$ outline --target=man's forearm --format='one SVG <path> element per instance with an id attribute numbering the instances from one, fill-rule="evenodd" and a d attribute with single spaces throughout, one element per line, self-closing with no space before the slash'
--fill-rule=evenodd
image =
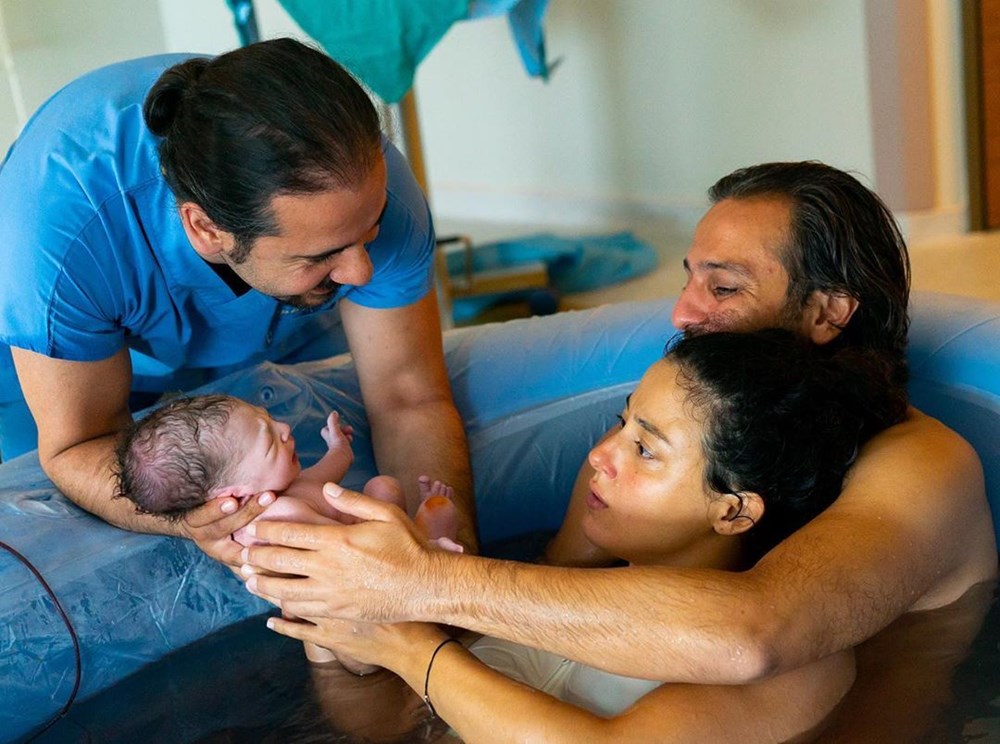
<path id="1" fill-rule="evenodd" d="M 878 520 L 850 520 L 854 540 L 845 545 L 842 531 L 824 520 L 848 521 L 828 513 L 782 543 L 750 570 L 741 572 L 651 566 L 610 569 L 566 568 L 484 560 L 474 556 L 430 555 L 421 594 L 408 596 L 397 605 L 409 619 L 446 623 L 548 650 L 620 674 L 669 681 L 713 683 L 745 683 L 791 669 L 853 646 L 875 634 L 925 595 L 940 564 L 939 555 L 930 545 L 912 547 L 900 526 Z"/>
<path id="2" fill-rule="evenodd" d="M 753 615 L 755 603 L 748 583 L 741 574 L 717 571 L 646 568 L 585 569 L 554 567 L 450 555 L 433 557 L 429 586 L 422 587 L 421 598 L 408 606 L 418 615 L 409 619 L 446 623 L 542 649 L 616 673 L 665 681 L 712 683 L 743 683 L 763 678 L 773 671 L 775 661 L 762 641 L 768 634 Z"/>
<path id="3" fill-rule="evenodd" d="M 114 457 L 115 436 L 108 436 L 79 444 L 53 457 L 43 464 L 45 471 L 61 491 L 78 506 L 115 526 L 132 531 L 153 534 L 182 535 L 180 525 L 160 517 L 138 513 L 133 502 L 123 498 L 114 498 L 115 488 L 111 465 Z"/>
<path id="4" fill-rule="evenodd" d="M 370 415 L 375 454 L 380 472 L 393 475 L 399 479 L 406 493 L 408 514 L 413 517 L 420 499 L 416 479 L 422 474 L 445 482 L 454 489 L 454 500 L 462 521 L 458 538 L 467 547 L 476 549 L 475 524 L 475 508 L 467 442 L 460 418 L 453 405 L 443 402 L 435 402 L 423 406 L 391 412 L 389 416 Z"/>

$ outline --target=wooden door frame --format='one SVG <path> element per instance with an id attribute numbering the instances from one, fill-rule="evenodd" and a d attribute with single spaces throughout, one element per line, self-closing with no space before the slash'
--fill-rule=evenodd
<path id="1" fill-rule="evenodd" d="M 973 231 L 987 230 L 985 172 L 983 160 L 985 156 L 984 139 L 984 117 L 982 95 L 983 76 L 981 4 L 980 0 L 967 0 L 962 2 L 962 47 L 968 187 L 969 228 Z"/>

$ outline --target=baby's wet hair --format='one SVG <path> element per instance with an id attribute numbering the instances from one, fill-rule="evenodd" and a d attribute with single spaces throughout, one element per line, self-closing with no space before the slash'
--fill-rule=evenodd
<path id="1" fill-rule="evenodd" d="M 219 486 L 231 455 L 227 446 L 223 431 L 238 400 L 230 396 L 215 394 L 176 398 L 142 418 L 131 423 L 122 434 L 117 444 L 113 469 L 116 482 L 115 497 L 131 499 L 139 512 L 159 515 L 175 521 L 192 509 L 205 503 L 211 490 Z"/>

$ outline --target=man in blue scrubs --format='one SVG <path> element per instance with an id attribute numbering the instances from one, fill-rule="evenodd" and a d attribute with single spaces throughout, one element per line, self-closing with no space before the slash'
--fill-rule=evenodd
<path id="1" fill-rule="evenodd" d="M 212 59 L 169 54 L 121 63 L 87 74 L 57 93 L 33 116 L 0 169 L 0 200 L 6 209 L 0 232 L 0 452 L 5 460 L 35 446 L 34 418 L 41 466 L 64 493 L 87 510 L 125 529 L 190 536 L 211 555 L 233 565 L 237 555 L 227 535 L 254 517 L 272 497 L 265 496 L 235 512 L 235 503 L 210 503 L 177 525 L 136 513 L 128 501 L 112 499 L 111 456 L 118 433 L 131 418 L 129 399 L 189 388 L 262 360 L 301 361 L 350 350 L 354 355 L 380 471 L 400 478 L 415 505 L 417 476 L 426 473 L 454 484 L 463 518 L 462 542 L 474 548 L 468 451 L 444 365 L 433 279 L 434 231 L 426 202 L 400 153 L 381 136 L 377 112 L 361 87 L 328 56 L 288 38 L 248 46 Z"/>

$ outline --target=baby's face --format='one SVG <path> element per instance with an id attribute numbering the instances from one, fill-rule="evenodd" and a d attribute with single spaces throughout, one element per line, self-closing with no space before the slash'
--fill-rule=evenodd
<path id="1" fill-rule="evenodd" d="M 295 451 L 295 442 L 289 425 L 275 420 L 264 409 L 240 402 L 234 408 L 227 423 L 226 432 L 230 447 L 238 461 L 231 464 L 233 476 L 231 485 L 244 489 L 249 494 L 265 491 L 284 491 L 301 472 L 301 465 Z"/>

